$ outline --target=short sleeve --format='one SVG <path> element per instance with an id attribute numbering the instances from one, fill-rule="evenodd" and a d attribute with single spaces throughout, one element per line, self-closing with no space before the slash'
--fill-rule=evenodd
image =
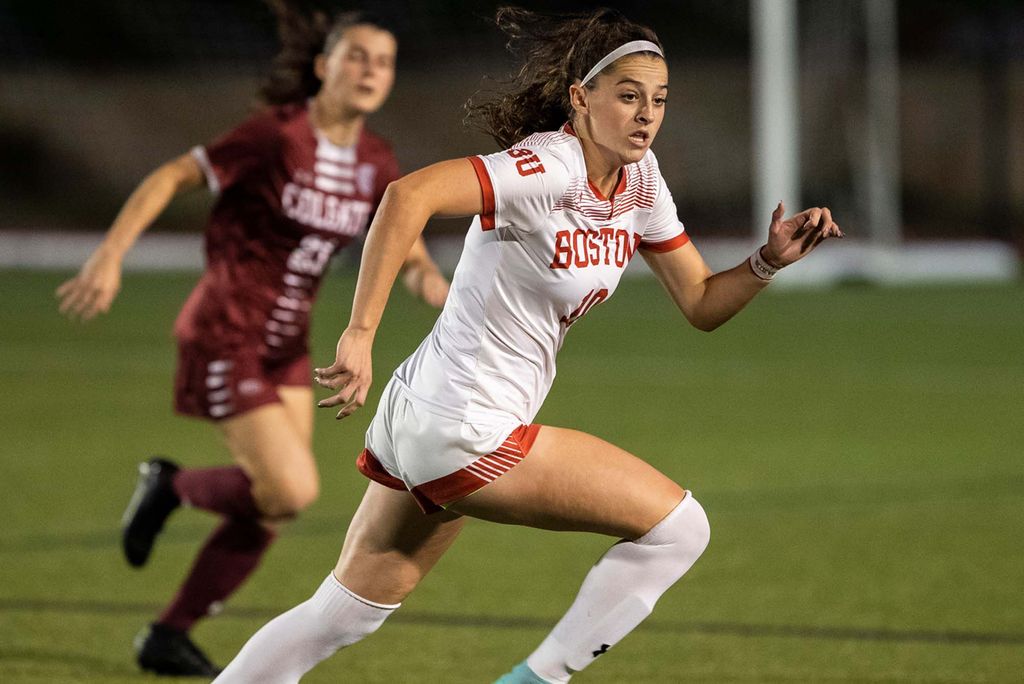
<path id="1" fill-rule="evenodd" d="M 640 248 L 656 252 L 668 252 L 678 248 L 689 242 L 689 238 L 677 214 L 677 210 L 667 185 L 659 172 L 658 177 L 659 187 L 657 196 L 640 244 Z"/>
<path id="2" fill-rule="evenodd" d="M 270 159 L 279 145 L 280 133 L 273 116 L 270 112 L 263 112 L 252 117 L 207 145 L 194 147 L 191 152 L 204 172 L 210 190 L 215 193 L 222 191 L 244 178 Z"/>
<path id="3" fill-rule="evenodd" d="M 548 149 L 539 148 L 514 147 L 499 153 L 469 157 L 479 181 L 483 198 L 483 210 L 480 217 L 483 230 L 512 227 L 529 232 L 536 228 L 550 212 L 555 203 L 564 192 L 568 183 L 568 172 L 563 162 Z"/>

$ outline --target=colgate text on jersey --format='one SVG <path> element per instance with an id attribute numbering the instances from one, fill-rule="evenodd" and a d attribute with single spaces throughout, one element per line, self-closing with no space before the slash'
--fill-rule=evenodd
<path id="1" fill-rule="evenodd" d="M 350 237 L 359 235 L 364 229 L 372 209 L 371 203 L 363 200 L 343 198 L 311 188 L 301 186 L 289 181 L 283 188 L 281 202 L 283 213 L 289 218 L 306 226 Z"/>

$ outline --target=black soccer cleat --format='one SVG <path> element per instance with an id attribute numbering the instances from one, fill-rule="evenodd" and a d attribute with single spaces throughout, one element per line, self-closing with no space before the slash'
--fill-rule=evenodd
<path id="1" fill-rule="evenodd" d="M 221 672 L 190 639 L 188 634 L 154 622 L 137 635 L 134 641 L 137 662 L 141 669 L 158 675 L 177 676 L 190 676 L 214 678 Z"/>
<path id="2" fill-rule="evenodd" d="M 166 459 L 155 457 L 139 465 L 139 475 L 135 489 L 122 518 L 122 545 L 125 556 L 129 564 L 135 567 L 141 567 L 147 562 L 156 537 L 162 529 L 167 518 L 182 503 L 172 487 L 172 478 L 179 468 L 176 464 Z"/>

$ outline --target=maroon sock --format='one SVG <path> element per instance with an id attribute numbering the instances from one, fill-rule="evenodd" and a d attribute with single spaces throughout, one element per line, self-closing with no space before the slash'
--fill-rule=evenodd
<path id="1" fill-rule="evenodd" d="M 215 604 L 228 598 L 246 579 L 258 565 L 262 556 L 277 535 L 252 519 L 245 520 L 227 518 L 211 534 L 200 551 L 188 576 L 171 603 L 158 618 L 158 623 L 180 631 L 187 631 L 200 619 L 208 615 Z"/>
<path id="2" fill-rule="evenodd" d="M 178 471 L 173 478 L 173 488 L 183 503 L 189 506 L 217 513 L 229 517 L 244 519 L 257 519 L 262 517 L 251 491 L 251 481 L 238 465 L 200 469 L 183 469 Z"/>

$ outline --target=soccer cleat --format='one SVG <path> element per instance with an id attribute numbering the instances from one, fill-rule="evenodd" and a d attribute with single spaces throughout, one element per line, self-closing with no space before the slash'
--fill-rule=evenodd
<path id="1" fill-rule="evenodd" d="M 125 556 L 129 564 L 135 567 L 142 567 L 148 559 L 156 537 L 162 529 L 167 518 L 182 503 L 172 487 L 172 480 L 179 467 L 174 463 L 166 459 L 155 457 L 139 465 L 139 475 L 136 487 L 122 518 L 122 545 Z"/>
<path id="2" fill-rule="evenodd" d="M 186 633 L 155 623 L 150 625 L 136 636 L 134 643 L 137 662 L 141 669 L 158 675 L 215 677 L 222 671 L 211 663 L 205 654 L 191 641 Z"/>
<path id="3" fill-rule="evenodd" d="M 524 661 L 515 666 L 511 672 L 507 673 L 494 682 L 494 684 L 548 684 L 547 680 L 541 678 L 530 669 Z"/>

